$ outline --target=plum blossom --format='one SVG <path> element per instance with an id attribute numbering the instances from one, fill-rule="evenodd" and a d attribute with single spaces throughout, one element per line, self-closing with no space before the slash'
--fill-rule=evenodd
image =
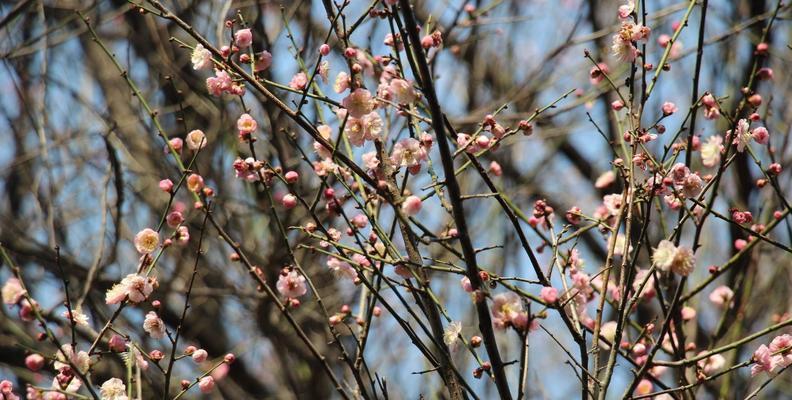
<path id="1" fill-rule="evenodd" d="M 199 388 L 202 393 L 209 393 L 213 390 L 215 383 L 214 378 L 211 376 L 206 376 L 200 379 L 198 384 Z"/>
<path id="2" fill-rule="evenodd" d="M 352 145 L 358 147 L 363 146 L 366 140 L 373 140 L 377 139 L 382 131 L 382 120 L 378 113 L 375 111 L 358 118 L 349 118 L 344 128 L 344 132 Z"/>
<path id="3" fill-rule="evenodd" d="M 74 352 L 75 351 L 71 344 L 63 344 L 56 354 L 56 360 L 54 363 L 54 367 L 56 370 L 60 370 L 66 367 L 75 368 L 82 373 L 86 373 L 90 366 L 90 358 L 87 352 L 83 351 Z"/>
<path id="4" fill-rule="evenodd" d="M 768 347 L 770 351 L 774 354 L 772 361 L 774 366 L 785 367 L 792 364 L 792 335 L 788 334 L 784 334 L 777 336 L 773 339 Z"/>
<path id="5" fill-rule="evenodd" d="M 329 257 L 326 264 L 337 277 L 346 277 L 353 280 L 358 276 L 354 268 L 347 262 L 343 261 L 336 257 Z"/>
<path id="6" fill-rule="evenodd" d="M 418 94 L 413 87 L 411 83 L 405 80 L 401 79 L 394 79 L 390 81 L 388 88 L 389 92 L 398 103 L 412 103 L 418 99 Z"/>
<path id="7" fill-rule="evenodd" d="M 134 243 L 135 247 L 139 253 L 144 254 L 149 254 L 155 251 L 159 244 L 160 239 L 158 233 L 152 229 L 146 228 L 136 234 L 134 239 Z"/>
<path id="8" fill-rule="evenodd" d="M 204 148 L 207 144 L 207 140 L 205 135 L 203 131 L 199 130 L 190 131 L 186 137 L 186 143 L 189 149 L 193 151 L 197 151 Z"/>
<path id="9" fill-rule="evenodd" d="M 755 363 L 751 368 L 751 375 L 754 376 L 762 372 L 772 372 L 776 366 L 773 360 L 772 352 L 766 345 L 762 344 L 754 353 L 752 359 Z"/>
<path id="10" fill-rule="evenodd" d="M 461 332 L 462 326 L 461 322 L 457 321 L 451 321 L 448 325 L 444 331 L 443 335 L 443 339 L 444 343 L 448 346 L 451 351 L 455 350 L 457 346 L 460 332 Z"/>
<path id="11" fill-rule="evenodd" d="M 629 18 L 629 17 L 633 12 L 635 8 L 635 4 L 634 0 L 628 0 L 626 4 L 622 5 L 618 8 L 618 17 L 623 20 Z"/>
<path id="12" fill-rule="evenodd" d="M 751 134 L 753 138 L 758 144 L 765 145 L 769 142 L 769 134 L 768 130 L 764 127 L 758 127 L 752 130 Z"/>
<path id="13" fill-rule="evenodd" d="M 244 49 L 248 47 L 252 44 L 252 34 L 251 29 L 242 29 L 234 33 L 235 43 L 240 49 Z"/>
<path id="14" fill-rule="evenodd" d="M 101 400 L 128 400 L 126 393 L 126 388 L 122 380 L 115 378 L 111 378 L 106 381 L 101 385 L 100 390 Z"/>
<path id="15" fill-rule="evenodd" d="M 658 247 L 654 249 L 654 253 L 652 257 L 653 264 L 660 270 L 665 271 L 671 271 L 681 275 L 686 276 L 690 274 L 695 266 L 695 256 L 691 250 L 682 246 L 677 247 L 670 241 L 664 240 L 659 243 Z"/>
<path id="16" fill-rule="evenodd" d="M 157 339 L 162 339 L 165 335 L 165 324 L 159 316 L 154 311 L 150 311 L 146 314 L 143 326 L 145 332 L 147 332 L 152 338 Z"/>
<path id="17" fill-rule="evenodd" d="M 257 54 L 255 61 L 254 67 L 254 71 L 258 73 L 259 72 L 264 71 L 270 67 L 272 63 L 273 55 L 268 51 L 265 50 Z"/>
<path id="18" fill-rule="evenodd" d="M 362 159 L 365 167 L 369 170 L 375 170 L 380 166 L 380 161 L 377 155 L 377 151 L 372 151 L 363 154 Z"/>
<path id="19" fill-rule="evenodd" d="M 129 274 L 120 282 L 107 291 L 106 296 L 106 304 L 116 304 L 121 302 L 128 296 L 130 302 L 135 303 L 139 303 L 143 301 L 152 293 L 153 289 L 154 279 L 136 274 Z"/>
<path id="20" fill-rule="evenodd" d="M 2 299 L 4 304 L 10 305 L 14 305 L 19 303 L 27 292 L 23 288 L 20 281 L 15 277 L 10 277 L 3 286 L 2 291 Z"/>
<path id="21" fill-rule="evenodd" d="M 211 66 L 212 56 L 210 50 L 206 49 L 202 44 L 198 43 L 194 49 L 191 55 L 191 61 L 194 70 L 201 70 Z"/>
<path id="22" fill-rule="evenodd" d="M 88 326 L 89 317 L 82 312 L 82 307 L 69 311 L 68 309 L 63 312 L 63 317 L 70 320 L 73 319 L 75 324 L 83 326 Z"/>
<path id="23" fill-rule="evenodd" d="M 303 296 L 307 292 L 306 279 L 296 270 L 292 269 L 291 271 L 285 271 L 280 273 L 276 286 L 281 295 L 288 298 L 295 298 Z"/>
<path id="24" fill-rule="evenodd" d="M 722 144 L 723 140 L 720 135 L 713 135 L 708 138 L 706 142 L 701 145 L 701 156 L 703 165 L 707 167 L 713 167 L 719 163 L 721 159 L 721 153 L 724 148 Z"/>
<path id="25" fill-rule="evenodd" d="M 374 102 L 370 93 L 367 89 L 359 88 L 354 90 L 351 94 L 344 98 L 341 105 L 347 110 L 349 116 L 355 118 L 360 118 L 367 114 L 371 113 L 374 107 Z"/>
<path id="26" fill-rule="evenodd" d="M 500 329 L 504 329 L 512 325 L 516 326 L 522 322 L 523 317 L 528 317 L 524 311 L 521 298 L 515 292 L 508 292 L 499 294 L 493 297 L 493 303 L 491 307 L 493 318 L 493 322 L 496 328 Z"/>
<path id="27" fill-rule="evenodd" d="M 558 290 L 555 288 L 550 286 L 546 286 L 541 289 L 540 293 L 540 297 L 541 297 L 543 301 L 549 304 L 555 303 L 558 299 Z"/>
<path id="28" fill-rule="evenodd" d="M 257 129 L 257 122 L 253 117 L 246 113 L 241 115 L 237 121 L 237 128 L 240 134 L 249 134 L 253 132 Z"/>
<path id="29" fill-rule="evenodd" d="M 295 90 L 301 90 L 299 91 L 305 90 L 308 84 L 308 80 L 307 75 L 303 72 L 299 72 L 293 76 L 289 83 L 289 87 Z"/>
<path id="30" fill-rule="evenodd" d="M 349 81 L 350 79 L 348 74 L 344 72 L 340 72 L 337 76 L 335 80 L 333 88 L 335 92 L 340 94 L 349 88 Z"/>
<path id="31" fill-rule="evenodd" d="M 414 216 L 420 211 L 422 206 L 422 202 L 420 198 L 416 196 L 412 195 L 404 199 L 401 208 L 404 213 L 410 216 Z"/>
<path id="32" fill-rule="evenodd" d="M 709 300 L 714 304 L 721 307 L 728 307 L 733 299 L 734 295 L 733 291 L 727 286 L 719 286 L 711 292 L 709 296 Z"/>
<path id="33" fill-rule="evenodd" d="M 21 398 L 13 392 L 13 383 L 8 380 L 2 380 L 0 383 L 0 398 L 7 400 L 18 400 Z"/>
<path id="34" fill-rule="evenodd" d="M 740 119 L 737 124 L 736 131 L 732 134 L 732 130 L 727 131 L 727 137 L 733 138 L 733 142 L 737 147 L 737 152 L 743 152 L 749 143 L 752 138 L 750 130 L 749 123 L 746 119 Z"/>
<path id="35" fill-rule="evenodd" d="M 393 165 L 398 167 L 417 168 L 420 170 L 421 163 L 427 160 L 428 156 L 426 151 L 419 141 L 413 138 L 404 138 L 395 144 L 390 158 Z"/>
<path id="36" fill-rule="evenodd" d="M 210 77 L 206 79 L 207 88 L 210 93 L 215 96 L 221 96 L 225 92 L 229 92 L 232 88 L 233 82 L 229 74 L 225 71 L 215 69 L 215 77 Z"/>
<path id="37" fill-rule="evenodd" d="M 697 362 L 697 366 L 703 370 L 704 374 L 709 376 L 714 374 L 720 371 L 724 368 L 726 364 L 726 360 L 722 355 L 718 354 L 714 354 L 710 356 Z M 698 354 L 703 354 L 703 352 Z"/>
<path id="38" fill-rule="evenodd" d="M 631 62 L 638 56 L 639 52 L 638 48 L 632 43 L 636 41 L 648 39 L 650 32 L 649 28 L 640 24 L 635 24 L 631 22 L 622 22 L 622 28 L 613 36 L 612 49 L 613 54 L 620 60 L 626 62 Z"/>

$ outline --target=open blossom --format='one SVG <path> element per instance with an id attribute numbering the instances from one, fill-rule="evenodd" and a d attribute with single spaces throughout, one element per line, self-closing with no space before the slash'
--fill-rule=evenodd
<path id="1" fill-rule="evenodd" d="M 242 134 L 249 134 L 253 132 L 257 129 L 257 123 L 255 119 L 251 116 L 246 113 L 241 115 L 237 121 L 237 127 L 238 131 Z"/>
<path id="2" fill-rule="evenodd" d="M 214 96 L 221 96 L 225 92 L 227 92 L 231 90 L 233 82 L 229 74 L 225 71 L 215 69 L 215 77 L 210 77 L 206 79 L 207 90 Z"/>
<path id="3" fill-rule="evenodd" d="M 363 146 L 366 140 L 373 140 L 377 139 L 382 131 L 382 120 L 377 112 L 372 112 L 360 118 L 350 118 L 348 119 L 344 128 L 344 132 L 352 145 L 358 147 Z"/>
<path id="4" fill-rule="evenodd" d="M 711 135 L 704 144 L 701 145 L 701 156 L 703 165 L 707 167 L 713 167 L 719 163 L 721 159 L 721 152 L 723 151 L 722 138 L 720 135 Z"/>
<path id="5" fill-rule="evenodd" d="M 782 334 L 774 338 L 768 346 L 770 351 L 775 354 L 773 360 L 776 365 L 781 367 L 785 367 L 792 364 L 792 335 L 788 334 Z"/>
<path id="6" fill-rule="evenodd" d="M 648 39 L 651 30 L 647 27 L 640 24 L 635 24 L 631 22 L 623 22 L 620 30 L 613 36 L 612 47 L 612 51 L 616 57 L 622 61 L 631 62 L 638 56 L 639 52 L 638 48 L 632 43 L 640 40 L 644 40 Z"/>
<path id="7" fill-rule="evenodd" d="M 773 361 L 772 351 L 765 345 L 763 343 L 754 353 L 752 359 L 755 363 L 751 369 L 751 375 L 754 376 L 762 372 L 772 372 L 776 366 Z"/>
<path id="8" fill-rule="evenodd" d="M 377 155 L 377 151 L 372 151 L 363 154 L 362 159 L 365 167 L 369 170 L 375 170 L 380 166 L 380 161 Z"/>
<path id="9" fill-rule="evenodd" d="M 349 116 L 355 118 L 360 118 L 367 114 L 371 113 L 374 107 L 374 103 L 371 94 L 368 90 L 361 88 L 356 89 L 342 100 L 342 105 L 347 111 Z"/>
<path id="10" fill-rule="evenodd" d="M 144 254 L 149 254 L 155 251 L 158 247 L 160 238 L 158 233 L 152 229 L 146 228 L 141 231 L 137 233 L 134 239 L 134 243 L 135 247 L 139 253 Z"/>
<path id="11" fill-rule="evenodd" d="M 299 72 L 293 76 L 289 83 L 289 87 L 295 90 L 305 90 L 308 84 L 308 80 L 307 75 L 303 72 Z"/>
<path id="12" fill-rule="evenodd" d="M 90 358 L 87 352 L 83 351 L 74 352 L 75 351 L 71 344 L 63 344 L 56 354 L 56 360 L 54 363 L 54 367 L 56 370 L 60 370 L 66 367 L 73 367 L 78 369 L 82 373 L 87 372 L 90 366 Z"/>
<path id="13" fill-rule="evenodd" d="M 448 325 L 444 331 L 443 336 L 443 340 L 446 345 L 453 351 L 455 350 L 462 327 L 461 322 L 457 321 L 451 321 Z"/>
<path id="14" fill-rule="evenodd" d="M 348 74 L 344 72 L 340 72 L 337 76 L 335 80 L 333 88 L 335 92 L 340 94 L 349 88 L 349 79 L 350 79 Z"/>
<path id="15" fill-rule="evenodd" d="M 101 400 L 128 400 L 126 393 L 126 388 L 122 380 L 116 378 L 112 378 L 102 383 L 100 390 Z"/>
<path id="16" fill-rule="evenodd" d="M 603 196 L 603 203 L 607 210 L 610 216 L 618 216 L 623 205 L 623 198 L 622 194 L 611 194 Z"/>
<path id="17" fill-rule="evenodd" d="M 422 162 L 427 160 L 428 156 L 426 151 L 419 141 L 413 138 L 404 138 L 395 144 L 391 156 L 391 161 L 395 166 L 411 168 L 413 167 L 420 166 Z"/>
<path id="18" fill-rule="evenodd" d="M 199 43 L 194 49 L 191 55 L 191 61 L 194 70 L 201 70 L 211 66 L 211 52 Z"/>
<path id="19" fill-rule="evenodd" d="M 89 317 L 82 312 L 82 308 L 81 307 L 71 311 L 67 310 L 62 313 L 64 318 L 69 319 L 73 319 L 75 324 L 83 326 L 88 326 Z"/>
<path id="20" fill-rule="evenodd" d="M 296 298 L 302 296 L 307 292 L 306 279 L 296 270 L 292 270 L 290 271 L 281 273 L 277 282 L 276 287 L 280 294 L 288 298 Z"/>
<path id="21" fill-rule="evenodd" d="M 491 307 L 493 318 L 493 322 L 496 328 L 503 329 L 511 325 L 518 325 L 523 318 L 527 316 L 523 309 L 522 301 L 516 293 L 512 292 L 498 294 L 493 297 L 493 303 Z"/>
<path id="22" fill-rule="evenodd" d="M 244 49 L 248 47 L 252 44 L 252 34 L 251 29 L 242 29 L 234 33 L 235 43 L 240 49 Z"/>
<path id="23" fill-rule="evenodd" d="M 418 94 L 413 87 L 411 83 L 405 80 L 401 79 L 394 79 L 390 81 L 388 88 L 389 92 L 398 103 L 412 103 L 418 99 Z"/>
<path id="24" fill-rule="evenodd" d="M 146 315 L 143 325 L 144 331 L 148 333 L 152 338 L 159 339 L 163 338 L 165 335 L 165 324 L 163 320 L 153 311 L 149 311 Z"/>
<path id="25" fill-rule="evenodd" d="M 665 271 L 671 271 L 684 276 L 688 276 L 695 266 L 695 257 L 692 251 L 684 246 L 677 247 L 670 241 L 664 240 L 659 243 L 658 247 L 654 249 L 654 253 L 652 257 L 653 264 L 660 270 Z"/>
<path id="26" fill-rule="evenodd" d="M 205 185 L 202 176 L 198 174 L 193 173 L 188 176 L 187 181 L 187 188 L 191 191 L 196 193 L 203 189 Z"/>
<path id="27" fill-rule="evenodd" d="M 203 131 L 199 130 L 190 131 L 186 137 L 186 142 L 189 149 L 195 151 L 202 149 L 207 145 L 207 140 L 205 135 Z"/>
<path id="28" fill-rule="evenodd" d="M 740 119 L 737 124 L 736 130 L 733 134 L 732 130 L 727 131 L 727 137 L 732 138 L 733 142 L 737 147 L 737 152 L 743 152 L 745 148 L 750 142 L 752 138 L 748 121 L 745 119 Z"/>
<path id="29" fill-rule="evenodd" d="M 14 305 L 20 302 L 26 293 L 22 286 L 20 281 L 14 277 L 10 277 L 3 286 L 2 291 L 2 299 L 4 304 L 10 305 Z"/>
<path id="30" fill-rule="evenodd" d="M 139 303 L 147 299 L 153 290 L 153 278 L 149 278 L 135 274 L 129 274 L 120 282 L 107 291 L 106 296 L 106 304 L 116 304 L 121 302 L 128 296 L 130 302 L 135 303 Z"/>

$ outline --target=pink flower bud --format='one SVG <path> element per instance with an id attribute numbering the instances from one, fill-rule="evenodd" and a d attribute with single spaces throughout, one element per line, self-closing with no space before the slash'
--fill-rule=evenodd
<path id="1" fill-rule="evenodd" d="M 558 290 L 553 287 L 546 286 L 542 288 L 540 293 L 542 300 L 549 304 L 555 303 L 558 299 Z"/>
<path id="2" fill-rule="evenodd" d="M 674 114 L 678 109 L 676 105 L 674 103 L 670 102 L 665 102 L 662 107 L 663 115 L 668 116 Z"/>
<path id="3" fill-rule="evenodd" d="M 416 215 L 420 211 L 422 207 L 422 203 L 420 198 L 416 196 L 412 195 L 405 198 L 401 208 L 404 213 L 410 216 Z"/>
<path id="4" fill-rule="evenodd" d="M 164 179 L 159 182 L 159 187 L 163 192 L 170 193 L 174 185 L 172 181 L 169 179 Z"/>
<path id="5" fill-rule="evenodd" d="M 434 46 L 434 42 L 435 42 L 432 36 L 430 35 L 425 35 L 421 40 L 421 45 L 424 49 L 428 49 Z"/>
<path id="6" fill-rule="evenodd" d="M 25 358 L 25 365 L 31 372 L 36 372 L 42 369 L 45 363 L 44 357 L 38 354 L 31 354 Z"/>
<path id="7" fill-rule="evenodd" d="M 290 193 L 282 197 L 281 203 L 285 208 L 289 209 L 294 208 L 297 204 L 298 201 L 296 196 Z"/>
<path id="8" fill-rule="evenodd" d="M 252 43 L 252 33 L 250 29 L 243 29 L 238 31 L 234 34 L 235 40 L 235 45 L 241 49 L 249 47 Z"/>
<path id="9" fill-rule="evenodd" d="M 199 350 L 194 351 L 191 356 L 193 360 L 197 363 L 201 363 L 205 361 L 208 357 L 208 354 L 206 350 L 202 349 L 197 349 Z"/>
<path id="10" fill-rule="evenodd" d="M 236 359 L 235 355 L 233 353 L 229 353 L 224 356 L 224 362 L 227 364 L 232 364 Z"/>
<path id="11" fill-rule="evenodd" d="M 172 211 L 167 215 L 166 220 L 168 225 L 172 228 L 174 228 L 180 225 L 184 220 L 183 214 L 181 212 L 177 211 Z"/>
<path id="12" fill-rule="evenodd" d="M 297 182 L 299 178 L 299 174 L 295 171 L 288 171 L 284 176 L 286 181 L 289 183 L 293 183 Z"/>
<path id="13" fill-rule="evenodd" d="M 199 388 L 202 393 L 210 393 L 213 389 L 215 384 L 214 380 L 211 376 L 207 376 L 200 379 L 198 384 Z"/>
<path id="14" fill-rule="evenodd" d="M 759 144 L 766 145 L 769 141 L 769 134 L 768 130 L 764 127 L 756 127 L 751 133 L 754 140 Z"/>
<path id="15" fill-rule="evenodd" d="M 326 44 L 322 44 L 319 49 L 319 53 L 323 56 L 325 56 L 329 55 L 331 49 L 329 45 L 325 43 Z"/>
<path id="16" fill-rule="evenodd" d="M 116 352 L 122 352 L 126 351 L 126 342 L 119 334 L 114 334 L 109 340 L 108 344 L 111 351 Z"/>
<path id="17" fill-rule="evenodd" d="M 614 111 L 618 111 L 624 108 L 624 104 L 621 100 L 617 100 L 613 102 L 612 101 L 611 106 Z"/>

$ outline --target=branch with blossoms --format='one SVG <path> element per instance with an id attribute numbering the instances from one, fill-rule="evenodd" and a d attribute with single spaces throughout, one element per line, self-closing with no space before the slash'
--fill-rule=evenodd
<path id="1" fill-rule="evenodd" d="M 792 350 L 788 271 L 792 243 L 789 109 L 785 104 L 792 78 L 779 72 L 791 49 L 783 44 L 792 7 L 781 2 L 692 0 L 671 4 L 626 0 L 611 5 L 593 1 L 454 3 L 388 0 L 365 2 L 323 0 L 294 4 L 130 0 L 68 10 L 25 1 L 0 18 L 13 46 L 0 45 L 9 73 L 0 79 L 19 94 L 2 109 L 14 146 L 0 171 L 6 193 L 1 210 L 3 304 L 17 313 L 0 313 L 1 398 L 18 399 L 21 387 L 29 399 L 342 398 L 438 397 L 443 398 L 668 398 L 787 396 Z M 48 62 L 82 77 L 88 86 L 48 70 Z M 79 50 L 79 63 L 62 61 Z"/>

